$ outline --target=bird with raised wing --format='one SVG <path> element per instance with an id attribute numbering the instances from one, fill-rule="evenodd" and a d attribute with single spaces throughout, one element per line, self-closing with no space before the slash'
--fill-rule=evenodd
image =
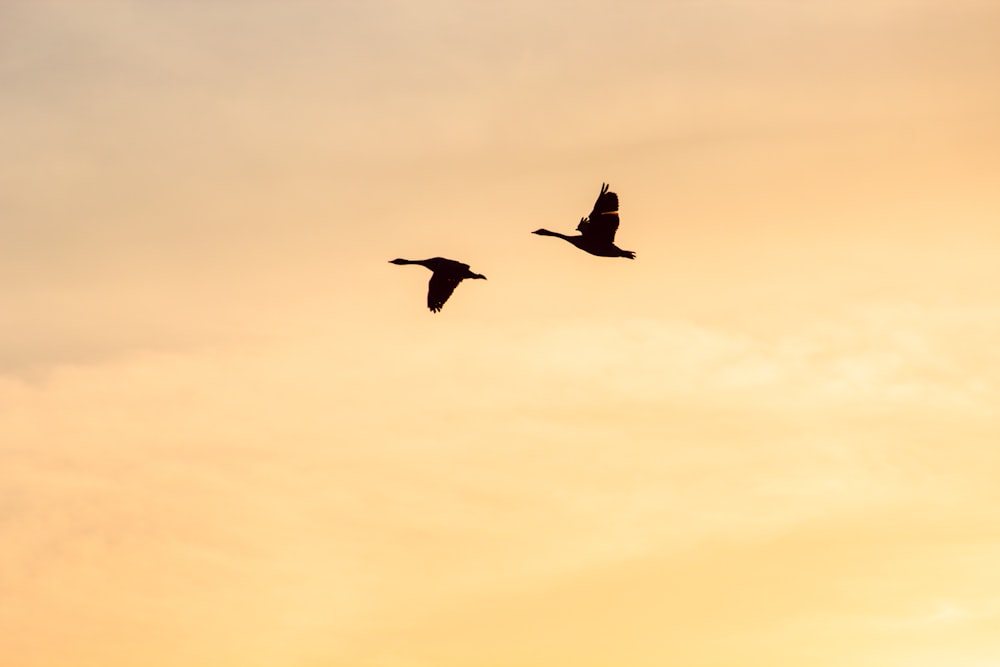
<path id="1" fill-rule="evenodd" d="M 602 188 L 589 217 L 581 219 L 576 229 L 581 234 L 572 236 L 540 228 L 532 233 L 540 235 L 557 237 L 565 240 L 584 251 L 597 256 L 635 258 L 635 253 L 618 247 L 614 243 L 615 235 L 619 225 L 619 204 L 617 194 L 609 191 L 609 184 L 602 184 Z"/>
<path id="2" fill-rule="evenodd" d="M 484 275 L 471 272 L 469 265 L 454 260 L 438 257 L 422 260 L 410 260 L 398 258 L 389 262 L 398 265 L 416 264 L 424 266 L 433 272 L 429 282 L 427 301 L 428 308 L 433 312 L 439 312 L 462 280 L 467 279 L 487 279 Z"/>

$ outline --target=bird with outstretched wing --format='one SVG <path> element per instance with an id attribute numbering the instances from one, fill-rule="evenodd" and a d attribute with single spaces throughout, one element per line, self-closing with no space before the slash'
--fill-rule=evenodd
<path id="1" fill-rule="evenodd" d="M 458 261 L 440 257 L 436 257 L 423 260 L 411 260 L 400 258 L 394 259 L 389 262 L 398 265 L 405 265 L 414 264 L 423 266 L 433 272 L 428 286 L 427 305 L 432 312 L 439 312 L 460 283 L 466 279 L 487 279 L 484 275 L 471 272 L 469 265 Z"/>
<path id="2" fill-rule="evenodd" d="M 592 255 L 604 257 L 621 257 L 635 259 L 635 252 L 618 248 L 614 243 L 615 236 L 619 226 L 619 202 L 617 193 L 609 191 L 608 183 L 602 183 L 601 190 L 589 217 L 581 218 L 576 228 L 580 235 L 571 236 L 543 228 L 533 231 L 534 234 L 559 238 Z"/>

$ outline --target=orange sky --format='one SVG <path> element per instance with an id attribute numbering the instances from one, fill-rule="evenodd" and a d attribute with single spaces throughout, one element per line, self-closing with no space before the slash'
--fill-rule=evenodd
<path id="1" fill-rule="evenodd" d="M 1000 351 L 1000 9 L 991 1 L 699 2 L 339 2 L 11 1 L 0 6 L 0 665 L 18 667 L 993 667 L 1000 658 Z M 620 246 L 637 252 L 635 262 L 598 258 L 528 232 L 541 226 L 570 233 L 605 180 L 621 196 Z M 464 260 L 490 280 L 463 283 L 439 315 L 424 307 L 427 271 L 385 262 L 438 255 Z"/>

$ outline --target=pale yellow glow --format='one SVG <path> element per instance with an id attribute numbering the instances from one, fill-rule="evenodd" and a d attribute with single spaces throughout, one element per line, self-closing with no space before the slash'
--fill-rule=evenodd
<path id="1" fill-rule="evenodd" d="M 1000 9 L 977 0 L 801 2 L 396 2 L 12 1 L 0 4 L 0 658 L 2 667 L 982 667 L 1000 660 L 1000 491 L 1000 225 Z M 637 252 L 635 261 L 590 257 L 561 240 L 531 235 L 539 226 L 571 234 L 606 181 L 620 198 L 619 246 Z M 427 270 L 386 262 L 435 256 L 457 258 L 490 278 L 461 284 L 440 314 L 426 311 Z"/>

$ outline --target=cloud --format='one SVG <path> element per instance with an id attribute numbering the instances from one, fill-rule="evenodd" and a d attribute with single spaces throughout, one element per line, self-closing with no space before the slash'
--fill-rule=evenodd
<path id="1" fill-rule="evenodd" d="M 750 656 L 774 664 L 848 665 L 905 662 L 921 652 L 909 648 L 917 644 L 938 653 L 949 644 L 957 655 L 981 653 L 997 646 L 988 635 L 969 633 L 960 646 L 940 637 L 928 641 L 923 627 L 897 628 L 888 635 L 886 626 L 870 622 L 872 615 L 888 610 L 926 606 L 945 591 L 973 606 L 989 602 L 989 592 L 978 588 L 985 570 L 961 568 L 970 538 L 987 552 L 998 546 L 980 535 L 972 523 L 955 524 L 944 517 L 929 518 L 898 508 L 880 511 L 849 511 L 735 539 L 713 539 L 682 550 L 665 549 L 521 588 L 494 591 L 492 595 L 476 597 L 436 618 L 414 620 L 391 645 L 377 641 L 374 632 L 358 652 L 373 651 L 373 664 L 405 655 L 421 664 L 466 664 L 484 653 L 501 662 L 559 661 L 571 653 L 580 664 L 600 664 L 619 659 L 635 665 L 654 665 L 668 659 L 693 666 L 737 662 Z"/>
<path id="2" fill-rule="evenodd" d="M 796 404 L 804 408 L 848 402 L 891 407 L 919 404 L 942 409 L 977 409 L 997 391 L 997 378 L 974 373 L 975 352 L 985 331 L 994 331 L 999 321 L 998 313 L 958 308 L 939 308 L 889 304 L 857 308 L 840 319 L 827 319 L 800 325 L 776 336 L 749 335 L 738 330 L 713 329 L 688 322 L 656 320 L 634 320 L 615 323 L 583 322 L 554 329 L 525 345 L 523 361 L 558 377 L 600 381 L 602 397 L 654 401 L 660 399 L 710 396 L 717 400 L 737 398 L 764 406 L 769 399 L 784 406 Z"/>
<path id="3" fill-rule="evenodd" d="M 979 360 L 964 344 L 995 326 L 993 312 L 889 306 L 813 324 L 773 337 L 680 321 L 634 320 L 613 326 L 593 321 L 493 329 L 469 320 L 415 327 L 364 327 L 366 348 L 356 336 L 293 335 L 255 344 L 159 353 L 142 352 L 96 364 L 53 367 L 43 384 L 0 383 L 5 470 L 4 528 L 11 567 L 0 583 L 20 613 L 1 617 L 5 636 L 18 636 L 17 656 L 46 655 L 43 644 L 97 650 L 95 662 L 129 662 L 153 645 L 177 665 L 211 637 L 212 648 L 196 654 L 241 663 L 255 655 L 288 661 L 292 645 L 318 660 L 367 654 L 377 628 L 395 627 L 412 641 L 413 655 L 463 656 L 430 645 L 459 609 L 478 608 L 509 624 L 503 590 L 514 591 L 510 604 L 546 599 L 553 585 L 573 592 L 552 614 L 583 605 L 587 624 L 602 616 L 595 606 L 603 571 L 628 578 L 630 591 L 641 590 L 635 571 L 670 572 L 714 554 L 718 568 L 737 567 L 741 557 L 718 540 L 760 544 L 805 531 L 783 557 L 790 563 L 802 552 L 817 566 L 798 575 L 813 586 L 823 560 L 808 534 L 826 543 L 881 542 L 877 532 L 928 503 L 996 505 L 985 443 L 995 440 L 995 377 L 971 371 Z M 773 618 L 776 625 L 802 598 L 788 589 Z M 100 598 L 102 613 L 80 622 L 77 610 Z M 737 629 L 753 614 L 746 605 L 729 612 Z M 680 580 L 670 575 L 657 590 L 668 598 Z M 707 634 L 710 605 L 701 601 L 699 627 Z M 899 543 L 915 540 L 922 529 L 910 522 Z M 621 620 L 608 637 L 632 637 Z M 890 391 L 905 380 L 915 388 L 899 395 Z M 711 568 L 702 564 L 698 581 L 708 585 Z M 979 523 L 965 510 L 961 530 Z M 493 632 L 469 631 L 489 645 Z M 111 625 L 124 641 L 109 643 Z M 659 613 L 654 595 L 642 603 Z M 195 643 L 171 642 L 180 633 Z"/>

